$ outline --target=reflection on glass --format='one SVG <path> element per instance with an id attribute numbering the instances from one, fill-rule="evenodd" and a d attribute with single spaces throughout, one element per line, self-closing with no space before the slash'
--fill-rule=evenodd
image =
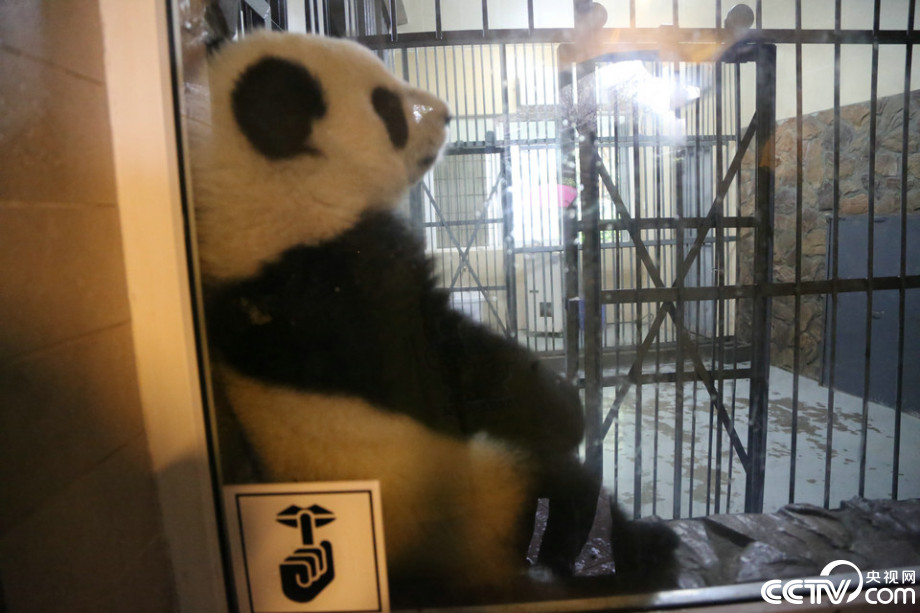
<path id="1" fill-rule="evenodd" d="M 464 315 L 463 334 L 485 335 L 514 360 L 534 360 L 542 374 L 515 392 L 493 380 L 517 371 L 480 355 L 456 367 L 457 389 L 472 390 L 487 373 L 495 385 L 476 398 L 485 402 L 497 394 L 549 402 L 542 386 L 557 376 L 578 390 L 585 427 L 577 461 L 634 519 L 660 517 L 681 537 L 675 587 L 699 587 L 815 575 L 848 552 L 827 543 L 826 534 L 839 529 L 872 554 L 854 562 L 862 570 L 916 564 L 920 554 L 912 545 L 883 551 L 873 543 L 909 540 L 910 529 L 861 533 L 848 527 L 919 511 L 904 500 L 917 497 L 920 424 L 911 374 L 920 363 L 914 303 L 919 289 L 915 237 L 917 76 L 913 61 L 915 2 L 879 7 L 758 1 L 747 10 L 709 1 L 547 4 L 539 2 L 462 4 L 460 2 L 309 2 L 286 13 L 288 29 L 348 36 L 371 48 L 397 78 L 450 103 L 452 117 L 442 159 L 397 203 L 402 220 L 420 236 L 445 304 Z M 623 570 L 601 520 L 574 566 L 575 576 L 615 577 Z M 570 598 L 613 593 L 623 585 L 559 581 L 561 589 L 506 590 L 499 598 Z M 566 472 L 570 455 L 523 459 L 523 474 Z M 537 418 L 510 411 L 499 438 L 521 442 Z M 432 479 L 449 483 L 460 474 L 440 474 L 430 448 L 405 444 L 423 458 Z M 529 553 L 537 561 L 548 506 L 542 503 Z M 405 106 L 409 126 L 424 123 L 428 103 Z M 350 338 L 359 343 L 379 334 L 364 317 Z M 392 379 L 411 381 L 412 366 L 383 364 Z M 225 457 L 226 476 L 255 478 Z M 330 344 L 351 326 L 327 323 Z M 428 418 L 412 416 L 427 432 L 445 433 Z M 379 110 L 391 142 L 399 128 Z M 226 455 L 235 453 L 226 432 L 219 437 Z M 259 304 L 248 312 L 253 323 L 267 311 Z M 425 397 L 424 385 L 399 392 Z M 193 179 L 198 171 L 198 151 L 191 149 Z"/>

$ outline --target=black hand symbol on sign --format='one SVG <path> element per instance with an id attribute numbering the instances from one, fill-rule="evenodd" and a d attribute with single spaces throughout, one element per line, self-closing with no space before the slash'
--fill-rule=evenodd
<path id="1" fill-rule="evenodd" d="M 290 507 L 279 513 L 278 520 L 282 524 L 300 528 L 303 547 L 299 548 L 280 565 L 282 589 L 286 597 L 293 601 L 303 603 L 313 600 L 335 577 L 332 547 L 328 541 L 321 541 L 317 547 L 313 540 L 313 534 L 316 528 L 329 523 L 334 520 L 332 513 L 318 505 L 313 505 L 308 508 Z"/>

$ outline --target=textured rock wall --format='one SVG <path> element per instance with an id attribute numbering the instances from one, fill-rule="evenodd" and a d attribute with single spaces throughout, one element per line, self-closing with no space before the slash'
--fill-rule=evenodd
<path id="1" fill-rule="evenodd" d="M 803 154 L 801 279 L 806 282 L 827 279 L 828 227 L 836 202 L 839 216 L 866 215 L 869 209 L 870 105 L 866 102 L 840 108 L 839 129 L 839 185 L 835 199 L 834 174 L 834 114 L 831 109 L 803 116 Z M 908 214 L 920 209 L 920 96 L 920 90 L 910 95 L 909 140 L 907 153 L 902 152 L 903 118 L 903 95 L 879 98 L 876 114 L 875 215 L 895 215 L 900 213 L 902 155 L 907 155 L 907 200 Z M 796 278 L 796 176 L 797 162 L 795 117 L 777 122 L 776 133 L 775 201 L 773 274 L 775 282 L 794 282 Z M 825 320 L 825 295 L 802 296 L 799 319 L 801 358 L 800 373 L 815 378 L 820 376 Z M 773 299 L 772 338 L 772 363 L 792 370 L 795 341 L 795 304 L 792 296 Z M 742 267 L 739 273 L 741 284 L 752 283 L 753 238 L 751 230 L 745 230 L 739 237 Z M 742 214 L 753 214 L 754 156 L 749 152 L 742 175 Z M 737 335 L 742 341 L 750 339 L 750 305 L 742 303 L 739 314 Z"/>

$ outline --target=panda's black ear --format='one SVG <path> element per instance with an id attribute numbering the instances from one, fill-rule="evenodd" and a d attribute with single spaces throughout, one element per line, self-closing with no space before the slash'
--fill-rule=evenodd
<path id="1" fill-rule="evenodd" d="M 305 67 L 291 61 L 275 57 L 265 57 L 247 68 L 239 78 L 232 92 L 232 109 L 239 128 L 257 150 L 269 159 L 284 159 L 303 154 L 316 155 L 322 153 L 309 143 L 313 122 L 326 114 L 326 106 L 321 85 Z"/>

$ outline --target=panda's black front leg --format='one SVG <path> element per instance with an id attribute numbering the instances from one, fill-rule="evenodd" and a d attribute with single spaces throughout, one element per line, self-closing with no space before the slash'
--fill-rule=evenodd
<path id="1" fill-rule="evenodd" d="M 541 540 L 537 563 L 552 570 L 557 576 L 572 576 L 578 556 L 587 542 L 592 528 L 597 510 L 600 484 L 585 471 L 574 454 L 540 459 L 543 465 L 540 469 L 538 495 L 548 500 L 547 524 Z"/>
<path id="2" fill-rule="evenodd" d="M 590 536 L 596 518 L 602 513 L 610 513 L 610 543 L 615 566 L 614 582 L 606 585 L 620 591 L 644 591 L 673 587 L 675 566 L 674 553 L 678 543 L 676 535 L 663 522 L 651 520 L 630 521 L 613 498 L 603 491 L 599 479 L 585 468 L 575 454 L 553 455 L 539 459 L 538 495 L 548 498 L 548 514 L 537 563 L 553 571 L 556 576 L 567 577 L 574 575 L 574 566 Z"/>
<path id="3" fill-rule="evenodd" d="M 601 590 L 640 591 L 663 589 L 673 586 L 674 554 L 677 544 L 677 537 L 663 522 L 650 520 L 630 521 L 609 494 L 601 493 L 600 482 L 584 469 L 576 456 L 551 457 L 542 462 L 539 495 L 549 499 L 548 517 L 537 560 L 538 564 L 550 569 L 558 577 L 571 577 L 574 572 L 574 565 L 587 541 L 598 513 L 610 513 L 610 542 L 615 565 L 615 576 L 612 581 L 593 581 L 591 586 Z"/>
<path id="4" fill-rule="evenodd" d="M 597 513 L 601 486 L 599 479 L 584 468 L 576 455 L 577 446 L 582 437 L 584 425 L 581 403 L 576 389 L 547 368 L 530 352 L 456 313 L 439 312 L 436 318 L 439 353 L 447 366 L 446 378 L 467 435 L 483 432 L 514 444 L 526 452 L 533 470 L 535 497 L 548 498 L 549 511 L 537 561 L 561 577 L 572 576 L 575 563 L 588 539 Z M 628 521 L 616 505 L 605 496 L 600 502 L 609 508 L 613 530 L 611 540 L 617 572 L 614 586 L 624 589 L 641 589 L 662 586 L 660 575 L 668 573 L 677 539 L 665 526 Z"/>

